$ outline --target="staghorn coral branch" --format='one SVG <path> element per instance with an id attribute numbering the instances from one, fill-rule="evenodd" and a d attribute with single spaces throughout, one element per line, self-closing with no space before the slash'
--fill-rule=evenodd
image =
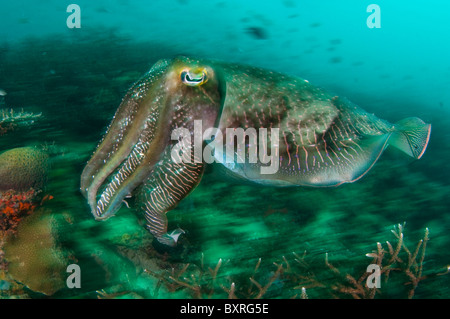
<path id="1" fill-rule="evenodd" d="M 302 287 L 301 298 L 302 299 L 308 299 L 308 296 L 306 292 L 306 288 L 304 287 Z"/>
<path id="2" fill-rule="evenodd" d="M 254 278 L 250 277 L 250 281 L 256 285 L 259 290 L 259 292 L 255 299 L 261 299 L 266 292 L 273 283 L 279 276 L 283 268 L 282 264 L 280 264 L 274 274 L 269 280 L 269 281 L 264 287 L 259 284 Z"/>
<path id="3" fill-rule="evenodd" d="M 418 275 L 420 279 L 422 276 L 423 264 L 425 257 L 426 246 L 429 239 L 429 230 L 430 229 L 426 228 L 424 237 L 423 241 L 422 254 L 420 262 L 419 272 Z"/>
<path id="4" fill-rule="evenodd" d="M 254 271 L 254 274 L 256 274 L 258 270 L 261 263 L 261 258 L 259 258 L 257 263 L 256 264 Z"/>
<path id="5" fill-rule="evenodd" d="M 325 253 L 325 264 L 329 267 L 331 271 L 333 271 L 335 274 L 340 275 L 340 271 L 335 267 L 331 264 L 329 262 L 328 257 L 328 253 Z"/>
<path id="6" fill-rule="evenodd" d="M 235 294 L 235 283 L 233 283 L 235 282 L 231 283 L 231 285 L 229 289 L 223 286 L 222 285 L 222 289 L 228 294 L 228 299 L 237 299 L 237 298 Z"/>
<path id="7" fill-rule="evenodd" d="M 400 252 L 402 247 L 406 248 L 405 247 L 403 244 L 403 229 L 402 225 L 398 224 L 398 233 L 395 232 L 395 229 L 390 231 L 395 235 L 398 240 L 397 246 L 395 250 L 391 255 L 391 259 L 389 260 L 388 264 L 391 264 L 398 260 L 398 256 Z"/>
<path id="8" fill-rule="evenodd" d="M 450 273 L 450 265 L 446 267 L 446 271 L 445 272 L 436 274 L 436 276 L 439 276 L 446 275 Z"/>
<path id="9" fill-rule="evenodd" d="M 209 271 L 213 279 L 213 282 L 215 282 L 218 272 L 222 264 L 222 259 L 220 258 L 215 268 L 214 269 L 214 270 L 210 268 L 209 267 Z"/>

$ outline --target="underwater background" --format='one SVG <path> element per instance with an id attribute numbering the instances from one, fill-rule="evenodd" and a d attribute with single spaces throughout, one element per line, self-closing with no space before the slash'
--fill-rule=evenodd
<path id="1" fill-rule="evenodd" d="M 382 298 L 448 298 L 450 291 L 449 265 L 450 229 L 450 134 L 448 122 L 450 111 L 450 25 L 447 20 L 450 3 L 434 0 L 423 2 L 373 0 L 307 1 L 163 0 L 141 1 L 50 1 L 3 1 L 0 21 L 0 298 Z M 416 161 L 391 148 L 386 151 L 371 171 L 358 182 L 334 188 L 278 188 L 236 183 L 219 177 L 213 168 L 208 168 L 199 186 L 168 215 L 170 228 L 182 227 L 186 232 L 181 248 L 163 250 L 152 244 L 152 236 L 144 229 L 142 217 L 124 205 L 115 217 L 103 222 L 95 221 L 79 189 L 81 172 L 105 131 L 128 88 L 158 60 L 184 55 L 253 65 L 305 78 L 311 83 L 347 98 L 367 111 L 391 122 L 414 115 L 432 124 L 431 140 L 423 157 Z M 366 287 L 367 267 L 373 263 L 381 265 L 381 287 L 377 289 Z M 67 265 L 77 264 L 81 272 L 81 288 L 67 287 Z M 73 12 L 67 9 L 72 2 L 80 7 L 80 28 L 69 28 L 67 19 Z M 370 4 L 378 5 L 380 26 L 369 28 Z"/>

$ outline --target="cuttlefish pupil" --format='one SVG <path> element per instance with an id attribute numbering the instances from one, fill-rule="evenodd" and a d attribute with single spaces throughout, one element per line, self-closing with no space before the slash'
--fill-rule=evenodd
<path id="1" fill-rule="evenodd" d="M 345 98 L 335 96 L 300 78 L 249 66 L 182 57 L 169 60 L 160 60 L 128 92 L 122 101 L 107 132 L 83 171 L 81 178 L 81 189 L 88 202 L 91 212 L 97 220 L 104 220 L 116 213 L 128 197 L 135 196 L 136 209 L 144 214 L 147 229 L 161 243 L 174 246 L 183 230 L 167 231 L 168 221 L 166 213 L 170 211 L 199 184 L 207 163 L 194 152 L 183 152 L 173 158 L 172 151 L 178 142 L 171 139 L 172 133 L 179 128 L 187 129 L 187 138 L 199 139 L 201 145 L 222 144 L 218 136 L 224 141 L 234 140 L 233 132 L 249 128 L 257 131 L 272 128 L 279 130 L 279 138 L 273 145 L 260 137 L 254 144 L 263 145 L 264 154 L 275 154 L 279 155 L 278 168 L 270 174 L 260 174 L 267 161 L 249 162 L 253 142 L 244 144 L 243 148 L 229 149 L 233 157 L 245 156 L 232 163 L 224 163 L 219 152 L 214 152 L 217 164 L 243 180 L 274 186 L 301 186 L 330 187 L 357 181 L 370 170 L 388 145 L 394 146 L 413 158 L 419 159 L 423 156 L 430 137 L 431 126 L 416 117 L 405 118 L 393 124 L 368 113 Z M 211 128 L 216 128 L 222 133 L 210 138 L 204 133 Z M 195 130 L 195 121 L 202 121 L 202 130 Z"/>
<path id="2" fill-rule="evenodd" d="M 206 70 L 199 70 L 196 72 L 192 70 L 185 70 L 181 72 L 180 76 L 181 80 L 185 85 L 192 86 L 196 86 L 204 84 L 207 80 Z"/>

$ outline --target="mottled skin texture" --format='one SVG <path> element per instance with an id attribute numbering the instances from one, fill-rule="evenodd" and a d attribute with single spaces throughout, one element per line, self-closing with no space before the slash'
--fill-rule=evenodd
<path id="1" fill-rule="evenodd" d="M 47 180 L 49 165 L 49 158 L 47 153 L 32 147 L 22 147 L 13 149 L 0 153 L 0 192 L 9 190 L 20 191 L 25 191 L 31 188 L 40 189 L 44 187 Z"/>
<path id="2" fill-rule="evenodd" d="M 331 95 L 322 89 L 313 86 L 303 79 L 253 67 L 213 61 L 199 60 L 181 57 L 171 60 L 161 60 L 140 80 L 129 91 L 122 101 L 106 134 L 84 170 L 81 179 L 81 190 L 87 199 L 95 219 L 104 219 L 114 214 L 120 207 L 126 197 L 137 195 L 138 209 L 144 213 L 149 231 L 161 242 L 168 245 L 175 245 L 179 232 L 167 233 L 167 222 L 166 213 L 175 207 L 200 181 L 205 163 L 192 152 L 191 163 L 180 163 L 171 157 L 171 150 L 178 141 L 170 139 L 173 129 L 183 127 L 188 129 L 194 142 L 198 136 L 194 136 L 194 120 L 202 120 L 202 128 L 219 127 L 226 142 L 226 128 L 279 128 L 279 140 L 275 145 L 279 154 L 279 166 L 276 174 L 260 174 L 261 163 L 238 163 L 225 166 L 233 173 L 245 179 L 264 184 L 283 186 L 295 185 L 310 186 L 335 186 L 359 179 L 371 168 L 388 144 L 392 144 L 415 158 L 420 158 L 425 150 L 430 134 L 430 126 L 417 118 L 408 118 L 396 124 L 392 124 L 366 112 L 345 99 Z M 267 142 L 268 154 L 277 154 Z"/>

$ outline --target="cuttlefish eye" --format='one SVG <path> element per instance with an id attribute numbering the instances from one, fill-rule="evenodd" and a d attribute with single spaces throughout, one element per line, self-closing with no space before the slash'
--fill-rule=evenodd
<path id="1" fill-rule="evenodd" d="M 192 70 L 183 70 L 180 75 L 181 79 L 181 80 L 185 85 L 192 86 L 198 86 L 203 84 L 206 83 L 207 79 L 207 74 L 205 69 L 200 69 L 194 70 L 190 69 Z"/>

